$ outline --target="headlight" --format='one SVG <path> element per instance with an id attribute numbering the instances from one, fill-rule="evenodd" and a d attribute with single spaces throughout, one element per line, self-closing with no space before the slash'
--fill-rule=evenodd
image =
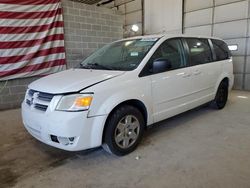
<path id="1" fill-rule="evenodd" d="M 93 97 L 91 95 L 87 94 L 76 94 L 74 95 L 67 95 L 62 97 L 59 102 L 56 108 L 56 110 L 63 111 L 79 111 L 88 110 L 91 104 Z"/>

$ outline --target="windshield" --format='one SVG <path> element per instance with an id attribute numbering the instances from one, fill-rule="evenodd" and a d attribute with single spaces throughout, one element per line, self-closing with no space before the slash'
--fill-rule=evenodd
<path id="1" fill-rule="evenodd" d="M 151 38 L 149 39 L 136 39 L 116 42 L 106 45 L 92 54 L 80 64 L 82 69 L 83 68 L 99 69 L 114 70 L 119 70 L 126 71 L 133 70 L 138 67 L 142 60 L 158 39 L 159 38 Z"/>

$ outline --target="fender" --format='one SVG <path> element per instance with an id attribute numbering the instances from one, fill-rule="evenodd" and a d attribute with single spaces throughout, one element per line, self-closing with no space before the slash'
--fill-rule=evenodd
<path id="1" fill-rule="evenodd" d="M 222 73 L 217 81 L 217 82 L 214 89 L 214 97 L 216 94 L 217 90 L 219 86 L 219 85 L 224 78 L 228 78 L 229 80 L 229 90 L 231 90 L 233 86 L 234 82 L 233 68 L 232 59 L 229 59 L 229 60 L 223 63 L 223 67 L 222 68 L 223 72 Z"/>
<path id="2" fill-rule="evenodd" d="M 108 116 L 115 107 L 124 102 L 130 100 L 136 100 L 141 101 L 144 105 L 146 109 L 147 113 L 147 125 L 153 124 L 153 119 L 152 115 L 153 109 L 151 91 L 152 90 L 151 85 L 151 79 L 148 77 L 139 78 L 131 75 L 131 77 L 128 72 L 126 78 L 122 77 L 124 76 L 119 76 L 113 79 L 108 80 L 99 84 L 93 86 L 83 91 L 84 92 L 90 92 L 94 93 L 93 96 L 93 100 L 88 113 L 88 118 L 93 118 L 102 116 L 102 122 L 98 122 L 92 127 L 91 133 L 96 140 L 99 145 L 103 144 L 102 143 L 102 137 L 105 124 Z"/>
<path id="3" fill-rule="evenodd" d="M 221 74 L 221 75 L 218 80 L 214 89 L 214 95 L 215 97 L 218 88 L 223 79 L 228 78 L 229 80 L 229 90 L 231 90 L 233 83 L 233 76 L 228 73 L 225 73 Z"/>
<path id="4" fill-rule="evenodd" d="M 149 125 L 153 123 L 153 119 L 151 115 L 152 113 L 152 109 L 151 105 L 147 102 L 145 101 L 149 100 L 144 96 L 139 97 L 133 97 L 133 92 L 129 95 L 127 91 L 126 93 L 123 91 L 110 96 L 98 107 L 100 108 L 91 109 L 88 114 L 88 118 L 91 118 L 103 116 L 103 120 L 102 122 L 98 121 L 98 117 L 91 131 L 92 138 L 96 138 L 91 142 L 95 143 L 95 146 L 100 146 L 102 143 L 103 134 L 106 121 L 107 121 L 108 116 L 113 109 L 125 101 L 136 99 L 142 102 L 146 108 L 147 112 L 147 125 Z"/>
<path id="5" fill-rule="evenodd" d="M 151 105 L 150 102 L 149 96 L 145 96 L 144 94 L 135 96 L 134 94 L 133 96 L 133 91 L 130 90 L 130 92 L 121 92 L 115 93 L 107 98 L 106 99 L 101 105 L 98 105 L 98 108 L 94 109 L 90 109 L 88 116 L 89 117 L 107 115 L 109 115 L 112 110 L 120 104 L 126 101 L 133 100 L 137 100 L 143 103 L 146 108 L 147 112 L 147 118 L 148 116 L 147 123 L 148 125 L 153 123 L 153 119 L 151 116 L 153 110 Z"/>

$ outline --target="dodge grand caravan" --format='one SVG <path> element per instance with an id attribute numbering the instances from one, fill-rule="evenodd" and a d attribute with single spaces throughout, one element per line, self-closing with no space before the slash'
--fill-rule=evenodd
<path id="1" fill-rule="evenodd" d="M 222 109 L 226 105 L 228 94 L 232 87 L 234 78 L 231 54 L 225 42 L 216 38 L 196 37 L 179 35 L 181 36 L 147 36 L 131 38 L 117 41 L 107 45 L 93 53 L 76 68 L 68 70 L 44 77 L 32 83 L 28 87 L 25 98 L 22 104 L 22 114 L 24 126 L 30 134 L 40 141 L 52 146 L 69 151 L 77 151 L 102 146 L 107 151 L 119 156 L 127 154 L 133 151 L 139 143 L 146 127 L 152 124 L 210 102 L 218 109 Z"/>

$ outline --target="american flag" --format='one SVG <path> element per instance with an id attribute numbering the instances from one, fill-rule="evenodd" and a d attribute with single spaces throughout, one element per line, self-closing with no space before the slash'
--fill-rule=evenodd
<path id="1" fill-rule="evenodd" d="M 38 75 L 45 75 L 57 72 L 65 69 L 66 64 L 65 57 L 64 39 L 63 22 L 62 9 L 60 0 L 0 0 L 0 80 L 5 80 L 23 77 L 28 77 Z"/>

